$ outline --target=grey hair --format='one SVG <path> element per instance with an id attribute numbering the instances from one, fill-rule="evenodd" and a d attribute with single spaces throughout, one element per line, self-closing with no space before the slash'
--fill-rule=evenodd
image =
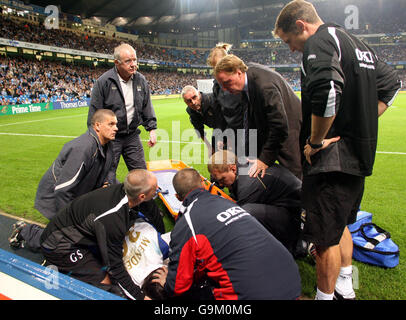
<path id="1" fill-rule="evenodd" d="M 184 87 L 181 92 L 181 97 L 183 98 L 186 93 L 193 90 L 194 92 L 198 93 L 198 91 L 194 86 L 188 85 Z"/>
<path id="2" fill-rule="evenodd" d="M 136 54 L 136 51 L 130 44 L 126 43 L 121 43 L 120 45 L 114 48 L 114 59 L 117 60 L 122 61 L 120 60 L 121 56 L 121 51 L 123 48 L 127 48 L 134 51 Z"/>

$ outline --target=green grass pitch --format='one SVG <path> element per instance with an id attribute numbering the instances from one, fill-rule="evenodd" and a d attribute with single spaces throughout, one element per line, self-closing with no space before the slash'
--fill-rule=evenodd
<path id="1" fill-rule="evenodd" d="M 403 258 L 403 251 L 406 246 L 406 221 L 404 217 L 406 209 L 406 141 L 405 137 L 406 109 L 406 93 L 400 93 L 392 106 L 379 120 L 379 134 L 377 152 L 373 175 L 367 178 L 364 196 L 361 206 L 363 210 L 373 213 L 373 222 L 389 231 L 400 248 L 400 263 L 395 269 L 383 269 L 353 261 L 356 268 L 356 292 L 358 299 L 406 299 L 406 264 Z M 58 154 L 64 144 L 86 131 L 87 107 L 78 109 L 60 110 L 0 117 L 0 211 L 44 223 L 48 221 L 33 208 L 36 189 L 42 176 Z M 144 142 L 146 160 L 169 159 L 180 159 L 197 169 L 202 175 L 209 177 L 204 161 L 207 156 L 205 148 L 194 132 L 185 111 L 185 103 L 179 98 L 153 100 L 158 122 L 158 144 L 152 148 L 147 147 L 148 134 L 143 131 L 141 136 Z M 297 260 L 302 278 L 303 294 L 312 298 L 315 293 L 314 287 L 316 282 L 315 269 L 309 258 Z M 121 159 L 117 174 L 118 178 L 121 182 L 127 172 L 125 165 Z M 171 229 L 172 221 L 166 217 L 166 227 Z"/>

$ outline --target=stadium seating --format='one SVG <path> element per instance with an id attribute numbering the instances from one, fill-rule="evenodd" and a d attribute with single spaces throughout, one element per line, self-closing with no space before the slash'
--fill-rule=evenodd
<path id="1" fill-rule="evenodd" d="M 107 70 L 106 66 L 97 67 L 71 64 L 60 62 L 30 60 L 19 57 L 14 58 L 1 56 L 0 61 L 0 105 L 8 105 L 32 103 L 63 101 L 75 101 L 90 98 L 92 85 L 99 76 Z M 113 48 L 121 42 L 113 39 L 81 34 L 65 30 L 47 30 L 33 23 L 29 23 L 12 17 L 6 17 L 0 14 L 0 29 L 3 37 L 10 39 L 50 45 L 67 48 L 112 54 Z M 129 41 L 136 48 L 139 59 L 159 61 L 169 63 L 179 63 L 187 65 L 205 65 L 209 49 L 171 48 Z M 152 94 L 159 95 L 178 94 L 185 85 L 196 85 L 196 80 L 205 76 L 185 73 L 157 70 L 140 70 L 146 77 L 150 85 Z M 245 49 L 233 49 L 232 52 L 247 62 L 251 61 L 267 65 L 298 65 L 300 61 L 300 54 L 290 52 L 286 45 L 276 44 L 271 48 Z M 406 44 L 373 46 L 379 57 L 388 62 L 406 61 Z M 300 72 L 283 72 L 283 76 L 287 79 L 295 90 L 300 90 Z M 399 71 L 404 84 L 406 83 L 406 71 Z M 398 26 L 399 30 L 406 30 L 403 22 L 403 26 Z"/>

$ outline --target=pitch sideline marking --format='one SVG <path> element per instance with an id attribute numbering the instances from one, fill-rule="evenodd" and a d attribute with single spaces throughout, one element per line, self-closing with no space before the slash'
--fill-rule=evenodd
<path id="1" fill-rule="evenodd" d="M 1 210 L 0 211 L 0 215 L 13 219 L 18 220 L 22 220 L 30 224 L 36 224 L 40 226 L 41 227 L 45 228 L 46 226 L 46 224 L 37 222 L 29 219 L 24 218 L 20 216 L 13 215 L 5 212 Z"/>
<path id="2" fill-rule="evenodd" d="M 4 135 L 19 136 L 23 136 L 40 137 L 45 137 L 62 138 L 75 138 L 78 136 L 69 136 L 55 135 L 37 134 L 32 134 L 16 133 L 0 132 L 0 135 Z"/>
<path id="3" fill-rule="evenodd" d="M 83 117 L 83 114 L 81 114 L 79 115 L 66 116 L 43 119 L 34 120 L 24 121 L 17 122 L 4 124 L 0 124 L 0 127 L 2 127 L 6 126 L 22 124 L 29 123 L 37 122 L 51 120 L 56 120 L 68 118 L 81 117 L 79 116 Z"/>
<path id="4" fill-rule="evenodd" d="M 4 132 L 0 132 L 0 135 L 22 136 L 41 137 L 63 138 L 70 138 L 74 139 L 75 138 L 79 136 L 70 136 L 56 135 L 36 134 L 15 133 Z M 158 139 L 157 143 L 178 143 L 187 144 L 185 143 L 194 144 L 198 144 L 200 145 L 205 143 L 203 142 L 183 141 L 160 140 L 159 141 Z M 150 141 L 148 140 L 142 140 L 140 141 L 146 142 Z"/>
<path id="5" fill-rule="evenodd" d="M 14 133 L 2 132 L 0 132 L 0 135 L 24 136 L 41 137 L 63 138 L 70 138 L 74 139 L 78 136 L 71 136 L 55 135 L 35 134 Z M 197 144 L 201 145 L 205 143 L 203 142 L 183 141 L 160 140 L 159 140 L 157 143 L 170 143 L 191 144 Z M 380 151 L 376 151 L 376 153 L 383 154 L 385 154 L 406 155 L 406 152 L 394 152 Z M 147 142 L 148 142 L 148 140 L 142 140 L 140 141 Z"/>

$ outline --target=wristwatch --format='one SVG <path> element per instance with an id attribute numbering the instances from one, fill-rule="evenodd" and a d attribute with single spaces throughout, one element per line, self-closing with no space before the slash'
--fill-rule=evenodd
<path id="1" fill-rule="evenodd" d="M 310 137 L 308 137 L 306 141 L 307 145 L 308 143 L 312 149 L 318 149 L 322 147 L 324 143 L 324 140 L 321 140 L 323 141 L 319 144 L 312 144 L 310 141 Z"/>

